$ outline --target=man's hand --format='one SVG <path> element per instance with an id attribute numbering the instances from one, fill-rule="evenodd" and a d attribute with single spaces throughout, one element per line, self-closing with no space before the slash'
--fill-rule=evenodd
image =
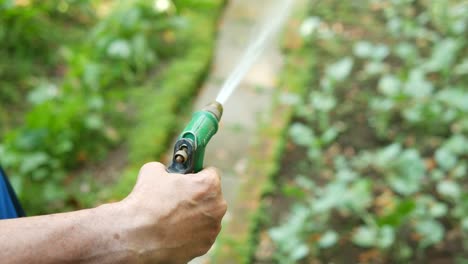
<path id="1" fill-rule="evenodd" d="M 95 208 L 65 213 L 5 220 L 0 221 L 0 263 L 176 263 L 186 263 L 193 258 L 207 252 L 214 242 L 220 230 L 220 222 L 226 211 L 226 203 L 222 197 L 219 173 L 214 169 L 206 169 L 199 173 L 186 175 L 167 173 L 161 163 L 148 163 L 141 168 L 138 180 L 133 190 L 127 198 L 117 203 L 105 204 Z"/>
<path id="2" fill-rule="evenodd" d="M 140 171 L 137 183 L 129 196 L 121 202 L 124 207 L 133 217 L 134 230 L 128 233 L 128 246 L 132 249 L 136 249 L 139 259 L 145 262 L 149 260 L 164 263 L 186 263 L 195 257 L 205 254 L 212 246 L 221 228 L 221 221 L 226 211 L 226 203 L 222 196 L 219 173 L 213 168 L 206 169 L 197 174 L 173 174 L 167 173 L 164 166 L 160 163 L 153 162 L 144 165 Z"/>

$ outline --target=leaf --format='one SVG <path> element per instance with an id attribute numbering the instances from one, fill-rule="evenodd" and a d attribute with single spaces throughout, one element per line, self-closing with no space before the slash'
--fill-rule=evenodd
<path id="1" fill-rule="evenodd" d="M 282 186 L 281 191 L 282 195 L 287 196 L 285 197 L 296 199 L 294 200 L 299 200 L 303 199 L 306 195 L 305 191 L 301 188 L 295 185 L 290 184 L 286 184 Z"/>
<path id="2" fill-rule="evenodd" d="M 390 226 L 382 226 L 384 227 L 380 228 L 378 237 L 377 242 L 377 246 L 380 248 L 384 248 L 382 249 L 388 248 L 393 245 L 393 244 L 395 240 L 395 229 Z"/>
<path id="3" fill-rule="evenodd" d="M 379 61 L 370 61 L 365 64 L 365 66 L 364 70 L 367 74 L 372 75 L 376 75 L 385 72 L 387 66 L 386 64 Z"/>
<path id="4" fill-rule="evenodd" d="M 442 196 L 447 198 L 451 198 L 455 199 L 460 197 L 461 193 L 461 191 L 460 187 L 456 182 L 449 180 L 445 180 L 438 183 L 436 188 L 438 193 Z"/>
<path id="5" fill-rule="evenodd" d="M 441 91 L 437 93 L 437 99 L 449 106 L 460 110 L 466 113 L 468 113 L 468 92 L 465 91 L 461 89 L 453 88 L 449 88 L 447 89 L 441 90 Z"/>
<path id="6" fill-rule="evenodd" d="M 433 90 L 433 86 L 431 82 L 430 82 L 426 79 L 424 71 L 420 69 L 413 69 L 410 73 L 407 81 L 404 85 L 404 89 L 405 93 L 414 98 L 421 98 L 429 96 L 432 92 Z"/>
<path id="7" fill-rule="evenodd" d="M 117 58 L 120 59 L 125 59 L 129 57 L 131 52 L 131 50 L 129 44 L 126 40 L 121 39 L 117 39 L 110 44 L 107 50 L 107 54 L 111 57 Z"/>
<path id="8" fill-rule="evenodd" d="M 94 90 L 98 90 L 100 86 L 101 73 L 101 69 L 99 64 L 95 63 L 89 63 L 84 66 L 83 80 L 85 85 L 90 88 Z"/>
<path id="9" fill-rule="evenodd" d="M 319 29 L 320 25 L 321 25 L 321 21 L 319 17 L 315 17 L 311 16 L 313 17 L 309 17 L 303 21 L 301 25 L 299 30 L 300 34 L 303 38 L 306 38 L 310 36 Z"/>
<path id="10" fill-rule="evenodd" d="M 103 122 L 102 118 L 98 115 L 94 114 L 89 114 L 85 119 L 85 125 L 88 129 L 93 130 L 97 130 L 103 127 Z"/>
<path id="11" fill-rule="evenodd" d="M 286 220 L 282 225 L 269 230 L 269 235 L 275 243 L 280 254 L 296 261 L 303 258 L 309 254 L 309 250 L 306 244 L 302 240 L 302 238 L 308 231 L 307 227 L 311 225 L 309 219 L 311 212 L 310 207 L 300 204 L 295 204 L 292 209 L 291 212 Z"/>
<path id="12" fill-rule="evenodd" d="M 415 223 L 415 228 L 417 233 L 419 233 L 422 237 L 420 244 L 424 247 L 430 246 L 440 242 L 443 239 L 444 235 L 444 228 L 438 221 L 431 219 L 423 220 L 425 219 L 418 221 Z"/>
<path id="13" fill-rule="evenodd" d="M 310 191 L 311 189 L 312 191 L 315 187 L 315 185 L 314 181 L 307 177 L 303 175 L 298 175 L 295 179 L 295 181 L 297 185 Z"/>
<path id="14" fill-rule="evenodd" d="M 28 155 L 24 156 L 24 160 L 21 162 L 20 171 L 23 174 L 28 174 L 39 168 L 41 166 L 47 163 L 49 159 L 49 155 L 43 152 L 35 152 L 37 153 L 32 153 Z"/>
<path id="15" fill-rule="evenodd" d="M 406 42 L 402 42 L 402 43 L 397 44 L 394 49 L 397 56 L 406 61 L 407 60 L 411 58 L 414 58 L 418 56 L 418 52 L 414 44 Z"/>
<path id="16" fill-rule="evenodd" d="M 454 135 L 448 139 L 443 146 L 446 149 L 455 154 L 460 155 L 468 154 L 468 138 L 465 136 L 460 134 L 456 134 Z"/>
<path id="17" fill-rule="evenodd" d="M 289 133 L 291 137 L 295 143 L 301 146 L 310 146 L 311 144 L 315 139 L 314 133 L 313 133 L 312 129 L 300 123 L 295 123 L 289 128 Z"/>
<path id="18" fill-rule="evenodd" d="M 446 171 L 450 170 L 451 169 L 456 165 L 457 161 L 457 157 L 450 151 L 444 148 L 439 148 L 435 153 L 435 159 L 437 163 L 440 167 Z"/>
<path id="19" fill-rule="evenodd" d="M 375 157 L 375 163 L 380 167 L 385 167 L 391 163 L 393 161 L 400 155 L 402 148 L 400 144 L 399 143 L 395 143 L 390 145 L 379 151 Z"/>
<path id="20" fill-rule="evenodd" d="M 430 71 L 437 71 L 445 69 L 449 67 L 454 63 L 457 53 L 459 49 L 460 45 L 459 40 L 451 38 L 447 38 L 437 42 L 436 43 L 432 51 L 431 57 L 426 67 Z"/>
<path id="21" fill-rule="evenodd" d="M 448 211 L 448 208 L 446 204 L 438 202 L 434 203 L 435 204 L 430 205 L 429 211 L 431 216 L 435 218 L 437 218 L 442 217 L 446 215 Z"/>
<path id="22" fill-rule="evenodd" d="M 371 109 L 377 112 L 387 112 L 394 108 L 395 107 L 395 103 L 393 100 L 386 98 L 381 98 L 375 97 L 377 98 L 371 98 L 370 103 L 370 105 Z"/>
<path id="23" fill-rule="evenodd" d="M 456 66 L 454 70 L 454 73 L 461 76 L 463 75 L 467 75 L 468 73 L 468 59 L 464 59 L 461 63 Z"/>
<path id="24" fill-rule="evenodd" d="M 104 106 L 104 101 L 102 97 L 98 96 L 90 96 L 87 101 L 87 105 L 90 110 L 99 110 L 103 108 Z"/>
<path id="25" fill-rule="evenodd" d="M 414 193 L 420 189 L 422 180 L 425 174 L 425 167 L 424 163 L 419 154 L 417 150 L 413 149 L 409 149 L 404 151 L 397 159 L 393 166 L 393 170 L 388 174 L 387 179 L 391 187 L 397 192 L 403 195 L 409 195 Z"/>
<path id="26" fill-rule="evenodd" d="M 373 44 L 367 41 L 359 41 L 354 45 L 353 50 L 354 55 L 361 58 L 367 58 L 371 56 L 373 48 Z"/>
<path id="27" fill-rule="evenodd" d="M 334 128 L 336 127 L 331 126 L 322 134 L 320 138 L 324 145 L 325 144 L 329 144 L 334 141 L 337 137 L 339 133 L 338 129 Z"/>
<path id="28" fill-rule="evenodd" d="M 328 66 L 326 70 L 326 77 L 327 77 L 335 81 L 341 81 L 347 78 L 351 72 L 353 65 L 353 59 L 350 57 L 346 57 L 341 60 L 335 63 Z"/>
<path id="29" fill-rule="evenodd" d="M 452 171 L 452 175 L 456 178 L 462 178 L 466 176 L 468 171 L 468 165 L 466 164 L 460 164 Z"/>
<path id="30" fill-rule="evenodd" d="M 359 226 L 355 232 L 352 237 L 352 241 L 357 245 L 363 247 L 370 247 L 374 246 L 374 244 L 377 238 L 377 231 L 375 228 L 371 228 L 366 226 Z"/>
<path id="31" fill-rule="evenodd" d="M 410 199 L 408 199 L 397 202 L 395 208 L 390 212 L 382 217 L 383 218 L 378 219 L 378 222 L 379 226 L 383 226 L 388 225 L 394 227 L 399 227 L 404 221 L 408 216 L 410 216 L 416 207 L 416 205 L 414 201 Z"/>
<path id="32" fill-rule="evenodd" d="M 371 59 L 379 61 L 384 59 L 384 58 L 388 56 L 389 52 L 389 50 L 387 46 L 383 44 L 373 44 L 369 42 L 365 41 L 359 41 L 354 45 L 353 50 L 354 54 L 358 57 L 363 58 L 371 58 Z"/>
<path id="33" fill-rule="evenodd" d="M 376 45 L 375 45 L 373 50 L 372 53 L 371 57 L 375 60 L 379 60 L 379 61 L 384 59 L 388 56 L 389 52 L 389 48 L 384 44 L 378 44 Z"/>
<path id="34" fill-rule="evenodd" d="M 466 217 L 461 220 L 461 225 L 462 229 L 466 232 L 468 232 L 468 217 Z"/>
<path id="35" fill-rule="evenodd" d="M 324 213 L 332 209 L 345 204 L 346 190 L 347 189 L 345 184 L 340 182 L 332 182 L 326 186 L 321 195 L 316 199 L 312 205 L 313 213 Z"/>
<path id="36" fill-rule="evenodd" d="M 358 176 L 359 175 L 355 172 L 347 168 L 345 168 L 337 171 L 336 176 L 337 180 L 345 182 L 349 182 L 357 178 Z"/>
<path id="37" fill-rule="evenodd" d="M 371 205 L 372 199 L 372 182 L 367 179 L 359 179 L 351 184 L 349 188 L 345 193 L 344 198 L 342 202 L 348 206 L 355 211 L 361 211 L 365 209 Z"/>
<path id="38" fill-rule="evenodd" d="M 305 257 L 309 254 L 309 249 L 306 244 L 302 244 L 297 247 L 293 248 L 290 256 L 293 259 L 291 260 L 296 260 L 296 261 L 301 259 Z"/>
<path id="39" fill-rule="evenodd" d="M 312 92 L 310 96 L 312 106 L 317 110 L 325 112 L 328 112 L 333 109 L 336 105 L 336 99 L 332 96 L 322 92 Z"/>
<path id="40" fill-rule="evenodd" d="M 63 186 L 57 186 L 55 183 L 51 182 L 46 182 L 43 191 L 44 199 L 49 202 L 57 200 L 61 200 L 65 198 L 67 195 Z"/>
<path id="41" fill-rule="evenodd" d="M 41 84 L 29 93 L 27 97 L 28 101 L 36 105 L 41 104 L 49 100 L 56 98 L 60 96 L 60 92 L 58 88 L 55 84 L 49 83 L 41 83 Z"/>
<path id="42" fill-rule="evenodd" d="M 389 226 L 384 226 L 380 228 L 374 227 L 364 226 L 360 226 L 353 235 L 352 240 L 356 245 L 363 247 L 370 247 L 387 248 L 393 245 L 395 238 L 395 229 Z"/>
<path id="43" fill-rule="evenodd" d="M 338 235 L 335 231 L 331 230 L 328 230 L 323 234 L 318 242 L 319 247 L 324 248 L 328 248 L 334 245 L 335 245 L 338 240 Z"/>
<path id="44" fill-rule="evenodd" d="M 400 90 L 401 84 L 400 80 L 394 76 L 389 74 L 388 75 L 384 75 L 379 81 L 378 86 L 380 92 L 387 96 L 394 96 L 398 94 Z"/>

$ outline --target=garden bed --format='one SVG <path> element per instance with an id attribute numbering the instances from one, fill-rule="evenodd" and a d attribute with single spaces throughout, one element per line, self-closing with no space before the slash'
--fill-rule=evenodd
<path id="1" fill-rule="evenodd" d="M 467 207 L 468 104 L 466 55 L 468 44 L 463 36 L 467 29 L 466 4 L 453 2 L 409 1 L 355 1 L 348 3 L 337 1 L 321 1 L 311 9 L 309 18 L 305 20 L 301 28 L 307 45 L 302 49 L 313 54 L 316 62 L 307 73 L 313 76 L 308 95 L 296 108 L 296 117 L 289 129 L 288 141 L 278 176 L 278 186 L 275 193 L 265 197 L 269 219 L 260 233 L 255 263 L 464 263 L 468 260 L 467 251 L 468 212 Z"/>

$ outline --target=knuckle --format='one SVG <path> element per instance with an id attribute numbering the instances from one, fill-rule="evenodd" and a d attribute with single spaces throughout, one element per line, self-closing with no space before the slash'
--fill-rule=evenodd
<path id="1" fill-rule="evenodd" d="M 222 215 L 223 217 L 227 211 L 228 206 L 226 200 L 222 199 L 221 203 L 220 204 L 220 208 Z"/>
<path id="2" fill-rule="evenodd" d="M 215 243 L 216 237 L 217 236 L 213 236 L 211 237 L 210 237 L 206 240 L 204 248 L 205 248 L 205 253 L 209 251 L 214 243 Z"/>
<path id="3" fill-rule="evenodd" d="M 160 163 L 156 162 L 147 162 L 149 163 L 145 163 L 142 167 L 141 170 L 144 171 L 159 169 L 160 167 Z"/>
<path id="4" fill-rule="evenodd" d="M 219 177 L 215 174 L 213 174 L 209 173 L 211 174 L 206 174 L 196 180 L 197 184 L 200 185 L 201 188 L 207 190 L 220 190 L 220 186 L 221 186 Z"/>
<path id="5" fill-rule="evenodd" d="M 208 252 L 211 247 L 212 243 L 209 242 L 211 241 L 206 241 L 200 245 L 196 253 L 197 256 L 201 256 L 204 255 Z"/>
<path id="6" fill-rule="evenodd" d="M 205 178 L 204 176 L 204 178 L 209 182 L 216 185 L 216 184 L 220 184 L 220 180 L 221 180 L 220 174 L 218 170 L 214 168 L 209 168 L 204 171 Z"/>
<path id="7" fill-rule="evenodd" d="M 211 173 L 210 175 L 209 173 L 208 181 L 210 185 L 210 187 L 217 189 L 220 189 L 221 185 L 221 181 L 220 176 L 216 173 Z"/>
<path id="8" fill-rule="evenodd" d="M 218 233 L 217 232 L 216 236 L 211 237 L 208 241 L 207 248 L 208 246 L 208 250 L 211 248 L 214 243 L 215 243 L 216 239 Z"/>
<path id="9" fill-rule="evenodd" d="M 214 240 L 215 240 L 217 236 L 220 232 L 222 228 L 221 222 L 220 222 L 218 223 L 217 223 L 215 227 Z"/>

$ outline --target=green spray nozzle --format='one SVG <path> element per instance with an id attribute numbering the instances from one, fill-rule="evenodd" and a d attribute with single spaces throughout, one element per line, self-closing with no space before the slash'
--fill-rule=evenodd
<path id="1" fill-rule="evenodd" d="M 201 110 L 194 113 L 191 120 L 180 135 L 175 144 L 171 164 L 167 170 L 172 173 L 179 173 L 184 174 L 198 172 L 203 169 L 203 163 L 205 150 L 208 143 L 214 134 L 215 135 L 218 129 L 218 124 L 223 112 L 223 108 L 221 104 L 217 102 L 212 102 L 206 106 Z"/>

